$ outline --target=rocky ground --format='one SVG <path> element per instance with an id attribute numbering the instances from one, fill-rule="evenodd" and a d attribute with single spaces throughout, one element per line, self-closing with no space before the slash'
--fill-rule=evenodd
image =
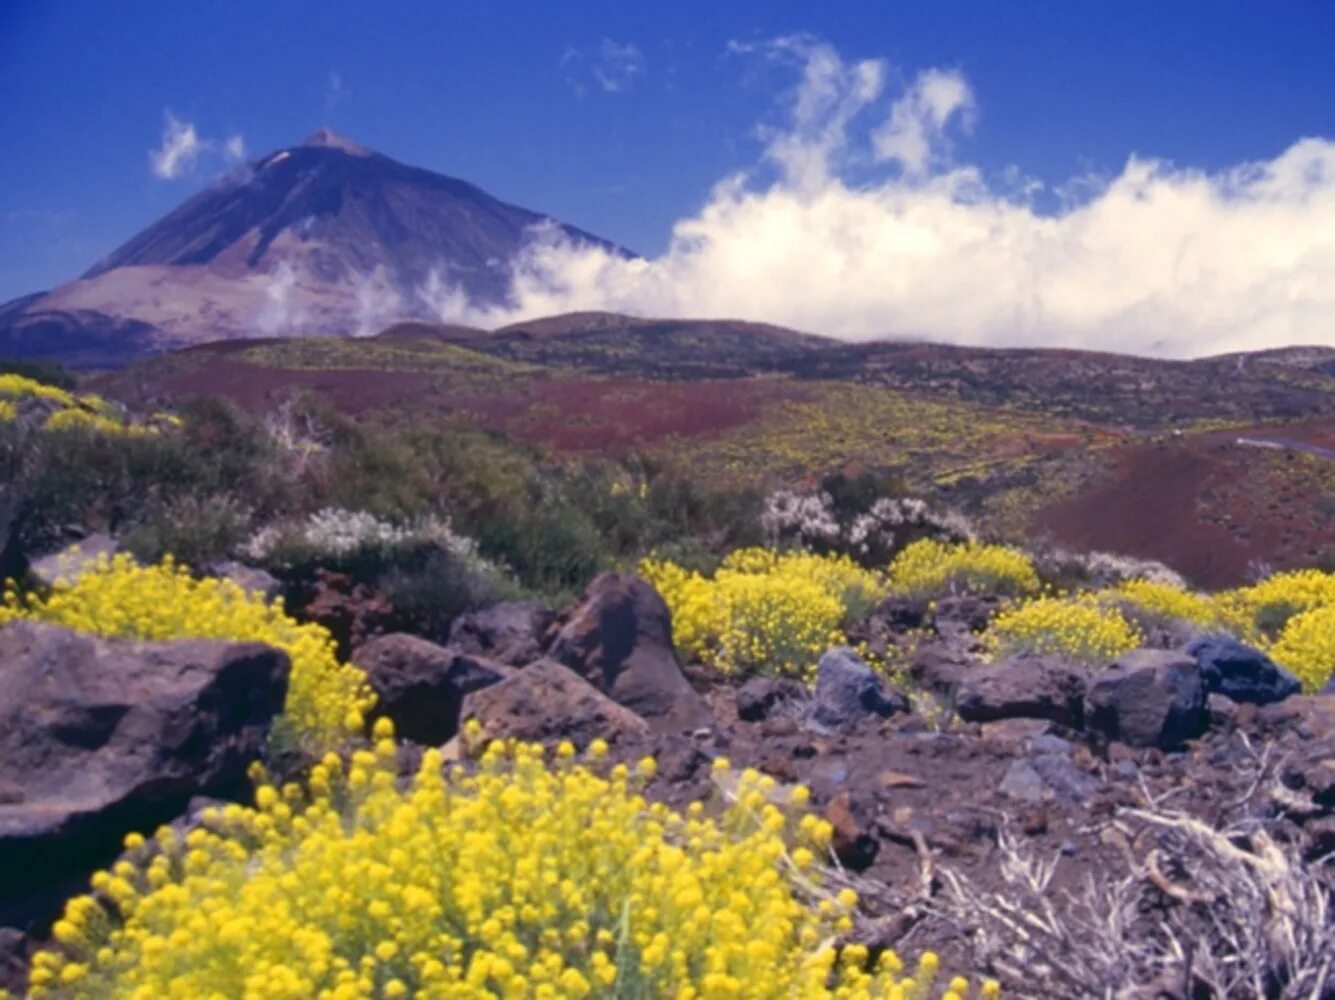
<path id="1" fill-rule="evenodd" d="M 934 612 L 892 599 L 878 608 L 856 633 L 871 649 L 911 649 L 908 693 L 887 682 L 847 648 L 823 656 L 814 686 L 763 677 L 738 682 L 678 662 L 666 607 L 647 583 L 626 575 L 604 574 L 575 606 L 560 613 L 534 604 L 504 604 L 458 619 L 443 645 L 405 634 L 376 635 L 353 649 L 401 737 L 405 774 L 428 745 L 454 746 L 462 720 L 475 717 L 489 737 L 610 742 L 614 759 L 658 758 L 648 795 L 674 804 L 725 799 L 739 768 L 753 767 L 776 778 L 776 796 L 801 782 L 835 830 L 826 884 L 856 886 L 864 903 L 855 936 L 876 948 L 940 952 L 947 967 L 998 974 L 1013 995 L 1048 997 L 1334 997 L 1335 923 L 1328 908 L 1335 868 L 1335 691 L 1309 696 L 1262 655 L 1232 642 L 1161 629 L 1154 644 L 1097 673 L 1048 657 L 984 664 L 974 643 L 990 603 L 974 598 L 942 601 Z M 5 979 L 20 982 L 26 953 L 93 868 L 111 860 L 124 833 L 188 814 L 192 799 L 243 795 L 245 761 L 257 754 L 286 684 L 286 657 L 264 647 L 212 642 L 151 644 L 82 638 L 58 628 L 20 623 L 0 631 L 0 917 Z"/>

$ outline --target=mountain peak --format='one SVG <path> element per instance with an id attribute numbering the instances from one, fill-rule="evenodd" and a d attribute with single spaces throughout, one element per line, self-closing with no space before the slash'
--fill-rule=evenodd
<path id="1" fill-rule="evenodd" d="M 351 140 L 336 133 L 328 127 L 322 127 L 303 140 L 300 146 L 307 147 L 337 149 L 349 154 L 359 156 L 371 156 L 371 150 Z"/>

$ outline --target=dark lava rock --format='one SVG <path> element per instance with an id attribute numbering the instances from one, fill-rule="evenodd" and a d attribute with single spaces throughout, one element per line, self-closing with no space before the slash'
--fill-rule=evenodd
<path id="1" fill-rule="evenodd" d="M 461 615 L 451 623 L 447 645 L 463 652 L 472 653 L 512 666 L 523 666 L 541 658 L 546 647 L 548 635 L 557 617 L 550 608 L 535 602 L 505 602 Z"/>
<path id="2" fill-rule="evenodd" d="M 0 927 L 0 990 L 8 991 L 9 995 L 19 997 L 24 996 L 27 988 L 28 970 L 31 954 L 34 949 L 35 943 L 29 936 L 16 928 Z"/>
<path id="3" fill-rule="evenodd" d="M 977 662 L 959 642 L 937 639 L 921 643 L 914 652 L 909 666 L 910 676 L 920 688 L 942 697 L 950 697 L 968 671 L 976 668 Z"/>
<path id="4" fill-rule="evenodd" d="M 692 729 L 712 722 L 710 710 L 685 677 L 672 640 L 670 614 L 661 596 L 645 581 L 633 575 L 609 572 L 597 576 L 551 645 L 550 658 L 571 668 L 619 703 L 645 719 L 658 731 Z"/>
<path id="5" fill-rule="evenodd" d="M 806 687 L 795 680 L 763 677 L 755 677 L 744 683 L 736 693 L 736 705 L 739 718 L 748 722 L 758 722 L 766 720 L 778 706 L 805 699 L 808 695 Z"/>
<path id="6" fill-rule="evenodd" d="M 1335 695 L 1335 672 L 1333 672 L 1331 676 L 1317 694 L 1325 696 Z"/>
<path id="7" fill-rule="evenodd" d="M 22 498 L 16 488 L 10 485 L 0 484 L 0 579 L 16 577 L 20 574 L 25 563 L 19 541 L 19 531 L 23 506 Z"/>
<path id="8" fill-rule="evenodd" d="M 0 776 L 8 801 L 0 805 L 0 925 L 40 928 L 56 915 L 65 898 L 84 887 L 88 875 L 114 859 L 127 832 L 149 832 L 180 814 L 195 794 L 239 799 L 250 795 L 246 769 L 263 751 L 272 718 L 283 708 L 290 665 L 284 652 L 261 644 L 198 640 L 157 643 L 97 638 L 54 626 L 24 621 L 0 629 Z"/>
<path id="9" fill-rule="evenodd" d="M 1002 794 L 1017 801 L 1034 804 L 1041 802 L 1046 797 L 1046 786 L 1042 777 L 1030 761 L 1024 760 L 1016 760 L 1011 764 L 1001 782 L 999 788 Z"/>
<path id="10" fill-rule="evenodd" d="M 1300 693 L 1302 684 L 1295 676 L 1275 663 L 1262 652 L 1226 636 L 1204 636 L 1189 643 L 1185 650 L 1199 665 L 1207 692 L 1221 694 L 1238 703 L 1271 704 Z"/>
<path id="11" fill-rule="evenodd" d="M 1045 719 L 1073 729 L 1079 729 L 1083 721 L 1083 707 L 1088 675 L 1082 670 L 1060 659 L 1048 657 L 1024 656 L 974 668 L 963 675 L 955 696 L 956 713 L 965 721 L 984 722 L 1014 718 Z"/>
<path id="12" fill-rule="evenodd" d="M 463 704 L 463 718 L 476 720 L 482 725 L 484 737 L 491 739 L 511 737 L 526 741 L 545 742 L 567 739 L 581 749 L 597 738 L 617 742 L 645 736 L 650 732 L 647 722 L 630 710 L 614 701 L 569 668 L 553 660 L 540 660 L 498 683 L 467 694 Z"/>
<path id="13" fill-rule="evenodd" d="M 1125 654 L 1106 670 L 1091 678 L 1085 701 L 1085 726 L 1090 733 L 1133 746 L 1152 747 L 1168 750 L 1179 748 L 1185 741 L 1199 737 L 1207 725 L 1206 693 L 1200 669 L 1193 657 L 1169 651 L 1140 649 Z"/>
<path id="14" fill-rule="evenodd" d="M 866 717 L 886 718 L 898 712 L 910 712 L 908 700 L 901 692 L 887 689 L 881 677 L 849 647 L 834 647 L 826 652 L 819 660 L 813 706 L 810 717 L 815 724 L 832 729 L 850 728 Z"/>
<path id="15" fill-rule="evenodd" d="M 513 668 L 437 645 L 419 637 L 402 633 L 393 633 L 367 641 L 353 652 L 352 663 L 364 671 L 377 699 L 374 716 L 391 718 L 399 737 L 432 746 L 443 744 L 457 733 L 463 697 L 469 693 L 499 682 L 513 672 Z"/>

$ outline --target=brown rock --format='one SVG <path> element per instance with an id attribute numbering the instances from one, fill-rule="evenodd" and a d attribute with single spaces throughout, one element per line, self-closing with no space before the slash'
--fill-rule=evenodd
<path id="1" fill-rule="evenodd" d="M 879 845 L 854 814 L 850 796 L 846 792 L 838 795 L 827 804 L 823 816 L 832 826 L 831 847 L 841 864 L 853 871 L 863 871 L 874 862 Z"/>
<path id="2" fill-rule="evenodd" d="M 1081 728 L 1087 676 L 1084 671 L 1062 660 L 1050 657 L 1024 656 L 974 668 L 963 675 L 956 693 L 955 708 L 960 717 L 967 721 L 988 722 L 1003 719 L 1022 718 L 1043 719 L 1074 729 Z"/>
<path id="3" fill-rule="evenodd" d="M 403 633 L 394 633 L 372 639 L 356 648 L 351 661 L 364 671 L 377 699 L 374 717 L 386 716 L 394 722 L 397 736 L 432 746 L 446 742 L 457 732 L 463 697 L 469 693 L 499 682 L 514 672 L 513 668 L 437 645 L 419 637 Z"/>
<path id="4" fill-rule="evenodd" d="M 541 660 L 496 684 L 472 692 L 463 698 L 462 717 L 480 722 L 487 739 L 511 737 L 527 741 L 548 742 L 566 738 L 582 749 L 597 737 L 612 742 L 648 735 L 649 727 L 644 719 L 612 700 L 567 667 L 553 660 Z"/>
<path id="5" fill-rule="evenodd" d="M 463 614 L 450 625 L 448 647 L 515 667 L 524 666 L 541 658 L 556 617 L 552 610 L 535 602 L 504 602 L 480 610 Z"/>
<path id="6" fill-rule="evenodd" d="M 156 643 L 97 638 L 55 626 L 24 621 L 0 629 L 0 779 L 10 790 L 0 808 L 0 924 L 26 928 L 53 918 L 66 896 L 82 888 L 89 873 L 114 859 L 127 832 L 148 832 L 182 813 L 193 796 L 243 797 L 250 794 L 246 768 L 263 750 L 272 718 L 283 708 L 290 664 L 284 652 L 261 644 L 202 640 Z"/>
<path id="7" fill-rule="evenodd" d="M 669 612 L 661 597 L 647 582 L 633 575 L 607 572 L 595 579 L 551 646 L 550 658 L 572 669 L 620 704 L 647 720 L 656 731 L 679 731 L 704 726 L 713 720 L 708 707 L 687 681 L 673 645 Z"/>

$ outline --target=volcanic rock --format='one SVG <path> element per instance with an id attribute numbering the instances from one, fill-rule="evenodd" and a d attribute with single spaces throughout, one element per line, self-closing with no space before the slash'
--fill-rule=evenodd
<path id="1" fill-rule="evenodd" d="M 450 628 L 447 642 L 450 647 L 469 653 L 474 653 L 511 666 L 522 666 L 541 658 L 547 642 L 547 633 L 557 617 L 552 610 L 536 602 L 503 602 L 484 609 L 463 614 L 456 618 Z"/>
<path id="2" fill-rule="evenodd" d="M 906 697 L 900 692 L 887 688 L 880 676 L 849 647 L 833 647 L 823 655 L 818 664 L 816 685 L 810 720 L 819 726 L 835 730 L 849 728 L 866 718 L 887 718 L 898 712 L 907 713 L 912 709 Z"/>
<path id="3" fill-rule="evenodd" d="M 93 534 L 58 551 L 31 561 L 29 565 L 29 573 L 35 584 L 44 588 L 50 588 L 59 583 L 69 584 L 96 567 L 100 560 L 112 558 L 119 551 L 119 543 L 113 538 L 104 534 Z"/>
<path id="4" fill-rule="evenodd" d="M 1177 749 L 1183 742 L 1200 736 L 1207 724 L 1206 693 L 1200 668 L 1192 657 L 1171 651 L 1140 649 L 1126 654 L 1092 679 L 1085 698 L 1085 722 L 1087 730 L 1104 738 L 1142 747 L 1155 747 L 1166 750 Z"/>
<path id="5" fill-rule="evenodd" d="M 777 707 L 783 704 L 802 700 L 808 696 L 807 688 L 799 682 L 789 679 L 762 677 L 754 677 L 745 682 L 738 690 L 736 696 L 736 705 L 739 718 L 748 722 L 758 722 L 766 720 Z"/>
<path id="6" fill-rule="evenodd" d="M 596 738 L 617 742 L 649 735 L 649 725 L 643 718 L 608 697 L 569 668 L 553 660 L 540 660 L 498 683 L 470 693 L 464 699 L 462 712 L 464 719 L 476 719 L 482 726 L 484 736 L 489 739 L 511 737 L 527 741 L 548 742 L 565 739 L 582 748 Z"/>
<path id="7" fill-rule="evenodd" d="M 1083 722 L 1083 704 L 1087 682 L 1086 672 L 1056 657 L 1020 656 L 998 663 L 977 667 L 964 674 L 956 691 L 955 706 L 958 715 L 966 721 L 985 722 L 1013 718 L 1045 719 L 1073 729 L 1079 729 Z"/>
<path id="8" fill-rule="evenodd" d="M 706 724 L 712 717 L 707 706 L 686 680 L 672 640 L 670 613 L 661 596 L 646 581 L 629 574 L 608 572 L 598 575 L 559 632 L 549 651 L 550 658 L 571 668 L 623 706 L 645 719 L 658 731 L 690 729 Z"/>
<path id="9" fill-rule="evenodd" d="M 1270 704 L 1300 693 L 1302 682 L 1263 653 L 1230 637 L 1216 635 L 1199 637 L 1186 646 L 1186 653 L 1194 658 L 1200 667 L 1207 692 L 1222 694 L 1237 703 Z"/>
<path id="10" fill-rule="evenodd" d="M 267 571 L 235 561 L 225 560 L 206 567 L 205 572 L 214 577 L 228 580 L 249 594 L 270 603 L 284 594 L 284 584 Z"/>
<path id="11" fill-rule="evenodd" d="M 392 720 L 398 737 L 433 746 L 443 744 L 457 733 L 463 699 L 467 694 L 501 681 L 514 672 L 508 666 L 443 647 L 409 634 L 393 633 L 367 641 L 353 652 L 352 663 L 364 671 L 377 697 L 375 716 L 385 716 Z"/>
<path id="12" fill-rule="evenodd" d="M 148 832 L 179 814 L 195 794 L 241 799 L 249 793 L 246 768 L 263 750 L 271 720 L 283 707 L 290 664 L 284 652 L 261 644 L 198 640 L 158 643 L 96 638 L 51 625 L 21 621 L 0 629 L 0 783 L 8 789 L 0 808 L 0 926 L 37 927 L 54 917 L 64 897 L 79 889 L 90 873 L 113 859 L 128 832 Z"/>

